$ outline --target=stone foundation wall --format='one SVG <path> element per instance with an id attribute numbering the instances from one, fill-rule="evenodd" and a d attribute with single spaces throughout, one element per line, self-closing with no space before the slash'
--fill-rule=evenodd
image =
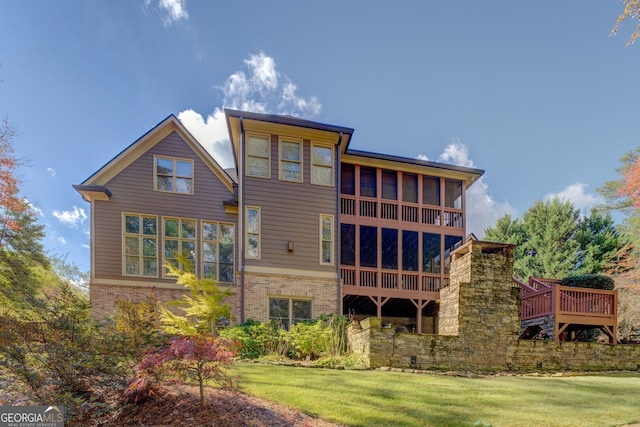
<path id="1" fill-rule="evenodd" d="M 438 335 L 398 333 L 393 329 L 349 327 L 348 336 L 351 349 L 361 354 L 368 367 L 373 368 L 384 366 L 430 370 L 468 370 L 480 372 L 512 371 L 607 370 L 637 370 L 640 366 L 640 345 L 613 345 L 609 344 L 528 340 L 519 340 L 520 326 L 519 312 L 520 306 L 520 289 L 512 286 L 513 246 L 474 241 L 459 249 L 454 255 L 451 271 L 451 285 L 441 290 L 439 328 Z"/>

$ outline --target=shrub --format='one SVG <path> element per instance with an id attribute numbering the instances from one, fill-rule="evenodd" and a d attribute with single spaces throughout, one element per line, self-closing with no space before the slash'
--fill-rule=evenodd
<path id="1" fill-rule="evenodd" d="M 588 274 L 586 275 L 581 275 L 565 277 L 562 281 L 563 286 L 605 290 L 614 290 L 614 279 L 608 276 L 595 274 Z"/>
<path id="2" fill-rule="evenodd" d="M 272 321 L 263 323 L 249 319 L 244 323 L 220 330 L 220 336 L 229 339 L 239 342 L 238 355 L 244 358 L 251 359 L 255 359 L 269 355 L 287 356 L 290 348 L 287 337 L 287 332 L 279 328 L 277 323 Z"/>

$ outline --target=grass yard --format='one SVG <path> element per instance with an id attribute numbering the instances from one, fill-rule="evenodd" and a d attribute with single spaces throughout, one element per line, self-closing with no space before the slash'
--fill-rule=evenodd
<path id="1" fill-rule="evenodd" d="M 640 423 L 640 373 L 554 377 L 504 376 L 490 376 L 474 378 L 378 371 L 345 371 L 239 363 L 234 370 L 240 376 L 242 391 L 296 408 L 308 414 L 350 426 L 471 426 L 475 425 L 510 426 L 617 426 Z"/>

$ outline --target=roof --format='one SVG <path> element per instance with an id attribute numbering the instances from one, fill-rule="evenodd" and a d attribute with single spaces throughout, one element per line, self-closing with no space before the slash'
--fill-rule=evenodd
<path id="1" fill-rule="evenodd" d="M 86 179 L 79 185 L 73 187 L 86 198 L 88 195 L 100 193 L 107 195 L 108 190 L 105 186 L 110 180 L 146 152 L 173 132 L 177 133 L 190 147 L 194 152 L 212 171 L 231 192 L 233 192 L 233 180 L 173 114 L 171 114 L 115 156 L 99 169 Z"/>

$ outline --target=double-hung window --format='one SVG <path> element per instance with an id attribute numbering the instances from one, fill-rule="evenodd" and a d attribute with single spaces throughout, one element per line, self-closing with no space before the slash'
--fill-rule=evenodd
<path id="1" fill-rule="evenodd" d="M 202 257 L 203 261 L 202 274 L 203 278 L 210 278 L 222 283 L 230 283 L 234 282 L 234 226 L 230 224 L 219 223 L 207 221 L 202 221 L 202 246 L 203 244 Z"/>
<path id="2" fill-rule="evenodd" d="M 327 146 L 312 144 L 311 151 L 311 183 L 317 185 L 330 186 L 334 186 L 333 169 L 333 149 L 331 146 Z"/>
<path id="3" fill-rule="evenodd" d="M 279 176 L 282 181 L 302 182 L 303 178 L 302 157 L 302 150 L 303 146 L 302 141 L 291 139 L 281 139 L 279 146 Z"/>
<path id="4" fill-rule="evenodd" d="M 261 215 L 260 208 L 256 207 L 246 207 L 246 257 L 253 259 L 260 259 L 260 249 Z"/>
<path id="5" fill-rule="evenodd" d="M 191 219 L 173 218 L 163 218 L 163 233 L 164 261 L 179 269 L 194 272 L 196 264 L 196 220 Z"/>
<path id="6" fill-rule="evenodd" d="M 298 299 L 292 298 L 273 297 L 269 299 L 269 319 L 278 323 L 281 328 L 289 329 L 291 325 L 295 324 L 301 321 L 312 319 L 312 304 L 311 300 Z"/>
<path id="7" fill-rule="evenodd" d="M 155 177 L 154 188 L 158 191 L 171 192 L 183 194 L 193 194 L 193 178 L 194 164 L 192 160 L 188 159 L 179 159 L 168 157 L 154 156 L 154 173 Z"/>
<path id="8" fill-rule="evenodd" d="M 123 274 L 129 276 L 157 277 L 158 269 L 157 228 L 157 217 L 145 215 L 127 213 L 123 215 Z"/>
<path id="9" fill-rule="evenodd" d="M 334 265 L 334 217 L 331 215 L 320 214 L 320 264 L 327 265 Z"/>
<path id="10" fill-rule="evenodd" d="M 270 177 L 270 140 L 268 135 L 246 134 L 246 175 L 255 177 L 268 178 Z"/>

